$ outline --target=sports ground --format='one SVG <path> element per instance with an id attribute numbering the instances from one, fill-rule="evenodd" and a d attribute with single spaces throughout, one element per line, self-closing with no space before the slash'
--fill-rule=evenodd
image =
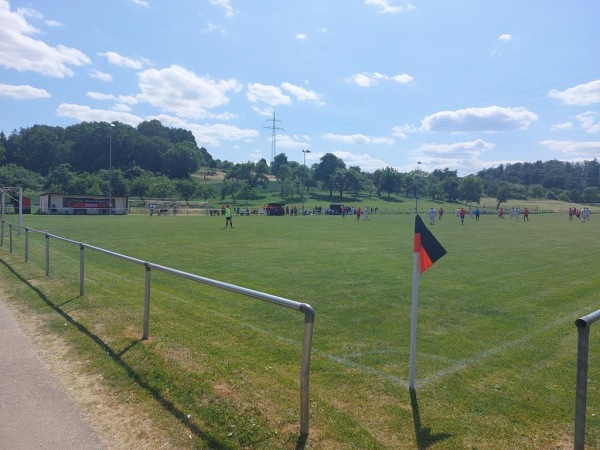
<path id="1" fill-rule="evenodd" d="M 597 217 L 584 224 L 561 214 L 532 214 L 528 223 L 484 215 L 479 222 L 467 217 L 464 227 L 452 213 L 429 227 L 448 253 L 420 278 L 416 394 L 408 393 L 408 374 L 414 216 L 407 214 L 371 214 L 368 222 L 337 216 L 234 216 L 234 229 L 225 229 L 224 218 L 205 216 L 152 217 L 146 216 L 105 217 L 27 216 L 25 226 L 169 267 L 312 305 L 315 315 L 310 382 L 310 432 L 307 439 L 298 441 L 299 381 L 303 320 L 297 312 L 163 274 L 153 272 L 149 340 L 142 342 L 144 268 L 102 254 L 86 252 L 84 297 L 79 295 L 79 250 L 76 245 L 53 240 L 50 246 L 50 276 L 44 276 L 45 236 L 30 232 L 28 262 L 23 262 L 24 235 L 14 236 L 12 253 L 8 253 L 6 237 L 0 253 L 0 276 L 11 306 L 36 318 L 38 332 L 56 336 L 76 361 L 82 376 L 101 377 L 101 388 L 115 395 L 110 408 L 142 412 L 152 431 L 139 432 L 147 439 L 161 439 L 171 447 L 222 448 L 572 448 L 577 335 L 574 320 L 600 308 L 598 262 L 600 247 Z M 591 449 L 600 445 L 599 350 L 600 330 L 592 327 L 589 365 L 587 441 Z"/>

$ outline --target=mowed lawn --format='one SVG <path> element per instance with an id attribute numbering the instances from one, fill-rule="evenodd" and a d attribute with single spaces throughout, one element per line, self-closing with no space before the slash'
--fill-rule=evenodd
<path id="1" fill-rule="evenodd" d="M 369 222 L 341 216 L 233 217 L 234 229 L 224 229 L 224 218 L 200 216 L 158 217 L 140 216 L 110 217 L 26 216 L 24 225 L 151 262 L 313 305 L 315 316 L 310 385 L 310 433 L 307 441 L 298 443 L 300 365 L 304 316 L 299 312 L 152 271 L 150 340 L 141 343 L 145 268 L 86 250 L 86 294 L 79 298 L 79 247 L 51 239 L 50 277 L 44 277 L 45 237 L 30 232 L 28 263 L 23 262 L 24 236 L 14 236 L 14 252 L 9 254 L 6 234 L 1 254 L 0 278 L 10 288 L 12 303 L 36 312 L 52 332 L 67 340 L 76 356 L 90 361 L 85 370 L 100 374 L 121 403 L 150 410 L 150 418 L 172 446 L 207 448 L 402 448 L 572 448 L 577 336 L 574 320 L 600 308 L 600 218 L 584 224 L 558 214 L 531 215 L 529 224 L 484 215 L 479 222 L 467 217 L 464 227 L 452 213 L 430 227 L 448 253 L 420 278 L 420 289 L 416 396 L 409 395 L 408 377 L 414 217 L 410 215 L 371 215 Z M 591 448 L 600 446 L 600 326 L 592 326 L 589 365 L 587 440 Z"/>

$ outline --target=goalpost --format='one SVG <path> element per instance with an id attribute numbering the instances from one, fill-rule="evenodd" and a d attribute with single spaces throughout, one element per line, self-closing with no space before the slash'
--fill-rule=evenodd
<path id="1" fill-rule="evenodd" d="M 0 187 L 0 209 L 1 207 L 0 215 L 1 221 L 4 223 L 6 220 L 6 202 L 7 196 L 10 200 L 12 205 L 18 202 L 18 217 L 18 228 L 17 233 L 20 234 L 23 223 L 23 191 L 22 187 Z M 18 199 L 14 197 L 14 192 L 18 190 Z"/>

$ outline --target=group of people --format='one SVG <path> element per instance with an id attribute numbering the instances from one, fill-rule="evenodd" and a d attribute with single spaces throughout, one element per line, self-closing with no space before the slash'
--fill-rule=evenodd
<path id="1" fill-rule="evenodd" d="M 169 215 L 168 205 L 164 205 L 164 204 L 157 208 L 157 206 L 153 203 L 152 202 L 149 206 L 149 215 L 152 216 L 155 214 L 159 216 L 162 215 Z M 179 205 L 176 201 L 173 206 L 172 213 L 175 217 L 179 212 Z"/>
<path id="2" fill-rule="evenodd" d="M 469 206 L 468 212 L 464 207 L 456 208 L 456 217 L 460 219 L 462 225 L 464 225 L 464 221 L 467 214 L 472 218 L 475 218 L 476 222 L 480 220 L 481 212 L 477 206 L 474 210 Z M 444 210 L 441 206 L 438 211 L 431 207 L 428 212 L 429 220 L 430 225 L 434 225 L 436 214 L 439 220 L 441 220 L 444 214 Z M 510 213 L 513 220 L 517 221 L 519 220 L 520 210 L 519 208 L 512 208 Z M 523 222 L 529 222 L 529 211 L 527 207 L 523 211 Z M 502 207 L 498 209 L 497 217 L 500 219 L 504 219 L 504 212 Z M 589 210 L 585 208 L 583 209 L 587 211 L 586 215 L 589 221 Z M 569 217 L 572 218 L 572 212 L 570 209 Z"/>
<path id="3" fill-rule="evenodd" d="M 571 208 L 569 208 L 569 220 L 573 220 L 573 217 L 575 217 L 579 220 L 580 218 L 582 222 L 586 222 L 589 221 L 590 217 L 590 212 L 588 208 L 584 207 L 583 209 Z"/>

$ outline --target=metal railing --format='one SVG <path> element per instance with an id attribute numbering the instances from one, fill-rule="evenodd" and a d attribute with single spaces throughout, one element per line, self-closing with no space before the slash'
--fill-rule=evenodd
<path id="1" fill-rule="evenodd" d="M 595 322 L 600 320 L 600 310 L 595 311 L 574 321 L 578 331 L 577 364 L 576 393 L 575 412 L 574 450 L 583 450 L 585 446 L 586 408 L 587 393 L 588 365 L 589 344 L 590 326 Z"/>
<path id="2" fill-rule="evenodd" d="M 233 292 L 274 304 L 296 310 L 304 314 L 304 327 L 300 382 L 300 437 L 308 437 L 309 427 L 309 378 L 313 328 L 315 312 L 309 304 L 302 303 L 216 280 L 189 273 L 132 257 L 42 231 L 24 227 L 25 233 L 25 261 L 29 261 L 29 233 L 37 233 L 45 236 L 45 275 L 50 276 L 50 240 L 54 239 L 79 246 L 80 252 L 79 277 L 80 293 L 82 297 L 85 292 L 85 259 L 84 255 L 86 249 L 127 261 L 145 268 L 144 320 L 143 331 L 143 340 L 147 340 L 149 336 L 150 308 L 151 274 L 152 269 L 196 282 Z M 0 248 L 3 244 L 5 221 L 2 221 L 0 232 Z M 13 253 L 12 232 L 13 225 L 9 223 L 10 253 Z"/>

